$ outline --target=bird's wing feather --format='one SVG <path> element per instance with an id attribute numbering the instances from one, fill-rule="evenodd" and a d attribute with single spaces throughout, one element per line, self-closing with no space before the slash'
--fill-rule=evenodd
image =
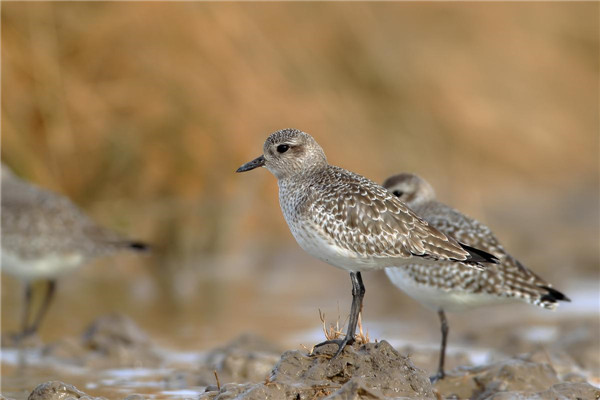
<path id="1" fill-rule="evenodd" d="M 491 280 L 493 284 L 505 286 L 504 292 L 507 296 L 522 297 L 535 304 L 552 309 L 556 300 L 548 300 L 543 296 L 547 296 L 552 285 L 529 269 L 507 252 L 489 227 L 477 220 L 469 217 L 442 203 L 434 201 L 416 209 L 430 224 L 442 232 L 455 238 L 460 242 L 495 255 L 501 261 L 485 274 L 474 274 L 473 283 L 481 286 L 482 290 L 493 291 L 488 280 L 488 274 L 496 279 Z"/>
<path id="2" fill-rule="evenodd" d="M 317 179 L 309 185 L 308 193 L 310 208 L 308 213 L 311 217 L 315 226 L 319 227 L 323 234 L 338 246 L 358 253 L 361 257 L 396 258 L 407 258 L 414 255 L 435 259 L 463 261 L 469 259 L 469 254 L 453 239 L 448 237 L 430 225 L 418 216 L 403 203 L 383 188 L 368 179 L 338 168 L 333 168 L 329 171 L 330 176 L 322 182 Z"/>

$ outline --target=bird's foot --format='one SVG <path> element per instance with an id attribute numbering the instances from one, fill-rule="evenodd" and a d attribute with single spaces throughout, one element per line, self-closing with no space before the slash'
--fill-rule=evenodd
<path id="1" fill-rule="evenodd" d="M 430 382 L 433 384 L 445 378 L 445 374 L 443 370 L 440 370 L 434 375 L 430 377 Z"/>
<path id="2" fill-rule="evenodd" d="M 322 342 L 314 346 L 315 349 L 322 346 L 330 344 L 334 344 L 338 345 L 338 348 L 332 359 L 334 359 L 339 356 L 345 347 L 354 343 L 355 339 L 354 337 L 345 336 L 343 339 L 333 339 Z M 315 353 L 311 353 L 311 355 L 313 354 Z"/>
<path id="3" fill-rule="evenodd" d="M 37 331 L 32 329 L 27 329 L 27 330 L 15 333 L 2 334 L 1 347 L 29 347 L 34 346 L 38 343 L 40 339 L 37 335 Z"/>

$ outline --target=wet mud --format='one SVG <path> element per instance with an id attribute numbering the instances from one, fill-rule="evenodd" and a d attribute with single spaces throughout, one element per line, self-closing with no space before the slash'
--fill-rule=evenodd
<path id="1" fill-rule="evenodd" d="M 151 367 L 159 367 L 163 361 L 158 349 L 152 342 L 146 333 L 141 330 L 131 319 L 121 314 L 110 314 L 96 319 L 84 332 L 79 338 L 66 338 L 48 345 L 44 349 L 44 355 L 48 356 L 69 364 L 97 368 Z"/>
<path id="2" fill-rule="evenodd" d="M 212 390 L 201 396 L 202 399 L 220 400 L 234 398 L 261 399 L 267 398 L 280 399 L 311 399 L 321 397 L 340 398 L 380 398 L 393 397 L 416 398 L 433 398 L 433 393 L 431 385 L 425 372 L 415 367 L 408 357 L 402 356 L 386 342 L 348 346 L 338 357 L 332 358 L 337 349 L 337 345 L 327 345 L 316 349 L 311 355 L 304 351 L 286 351 L 263 382 L 242 384 L 228 384 L 216 390 Z"/>
<path id="3" fill-rule="evenodd" d="M 135 400 L 167 398 L 188 398 L 214 400 L 237 399 L 382 399 L 390 398 L 435 399 L 540 399 L 600 399 L 600 389 L 588 382 L 589 371 L 584 369 L 594 356 L 582 356 L 591 352 L 589 333 L 584 322 L 573 327 L 571 335 L 562 336 L 548 346 L 510 357 L 498 357 L 493 361 L 470 367 L 467 362 L 448 371 L 448 376 L 434 384 L 430 383 L 428 372 L 416 366 L 413 361 L 424 357 L 419 350 L 396 349 L 385 340 L 349 346 L 335 359 L 336 345 L 327 345 L 315 349 L 285 350 L 258 336 L 243 335 L 229 343 L 207 351 L 193 354 L 176 354 L 161 348 L 127 316 L 113 314 L 98 318 L 78 337 L 65 339 L 41 347 L 33 340 L 24 351 L 37 352 L 29 368 L 38 368 L 42 365 L 54 370 L 50 375 L 61 379 L 39 380 L 28 392 L 12 396 L 3 389 L 3 398 L 25 398 L 36 400 L 92 399 L 102 398 Z M 520 349 L 527 347 L 523 342 L 511 343 Z M 94 375 L 94 371 L 106 371 L 99 377 Z M 467 359 L 459 354 L 454 361 Z"/>
<path id="4" fill-rule="evenodd" d="M 568 374 L 561 378 L 544 354 L 541 358 L 539 353 L 532 353 L 483 366 L 457 369 L 444 379 L 435 384 L 435 390 L 445 398 L 452 399 L 471 399 L 475 400 L 494 399 L 600 399 L 600 390 L 586 382 L 584 377 L 576 373 Z"/>

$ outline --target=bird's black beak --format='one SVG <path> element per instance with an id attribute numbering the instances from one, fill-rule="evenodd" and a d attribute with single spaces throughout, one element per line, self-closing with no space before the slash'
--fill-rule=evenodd
<path id="1" fill-rule="evenodd" d="M 264 166 L 265 162 L 265 159 L 263 155 L 261 155 L 255 159 L 243 165 L 236 170 L 236 173 L 249 171 L 258 167 Z"/>

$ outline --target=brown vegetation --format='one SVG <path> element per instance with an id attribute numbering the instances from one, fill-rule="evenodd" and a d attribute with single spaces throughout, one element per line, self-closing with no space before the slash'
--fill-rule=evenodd
<path id="1" fill-rule="evenodd" d="M 142 267 L 128 272 L 126 268 L 93 271 L 82 289 L 72 288 L 78 295 L 112 293 L 107 308 L 127 305 L 133 281 L 151 280 L 174 304 L 148 295 L 140 313 L 151 303 L 155 312 L 170 310 L 173 304 L 199 315 L 226 315 L 233 308 L 246 316 L 269 307 L 231 300 L 226 296 L 266 297 L 260 282 L 280 266 L 281 247 L 297 250 L 278 210 L 275 181 L 265 170 L 242 176 L 232 173 L 240 164 L 258 155 L 269 132 L 291 126 L 312 133 L 325 149 L 330 161 L 379 181 L 402 170 L 418 172 L 432 182 L 446 201 L 490 223 L 535 271 L 559 271 L 558 264 L 584 269 L 597 262 L 597 223 L 591 226 L 598 203 L 598 3 L 422 3 L 265 3 L 9 2 L 2 5 L 2 159 L 24 177 L 66 194 L 104 224 L 157 245 L 156 267 L 150 274 Z M 547 237 L 570 236 L 578 244 L 547 244 Z M 296 264 L 317 263 L 305 257 Z M 3 290 L 4 300 L 17 294 Z M 3 316 L 15 317 L 3 308 Z"/>

